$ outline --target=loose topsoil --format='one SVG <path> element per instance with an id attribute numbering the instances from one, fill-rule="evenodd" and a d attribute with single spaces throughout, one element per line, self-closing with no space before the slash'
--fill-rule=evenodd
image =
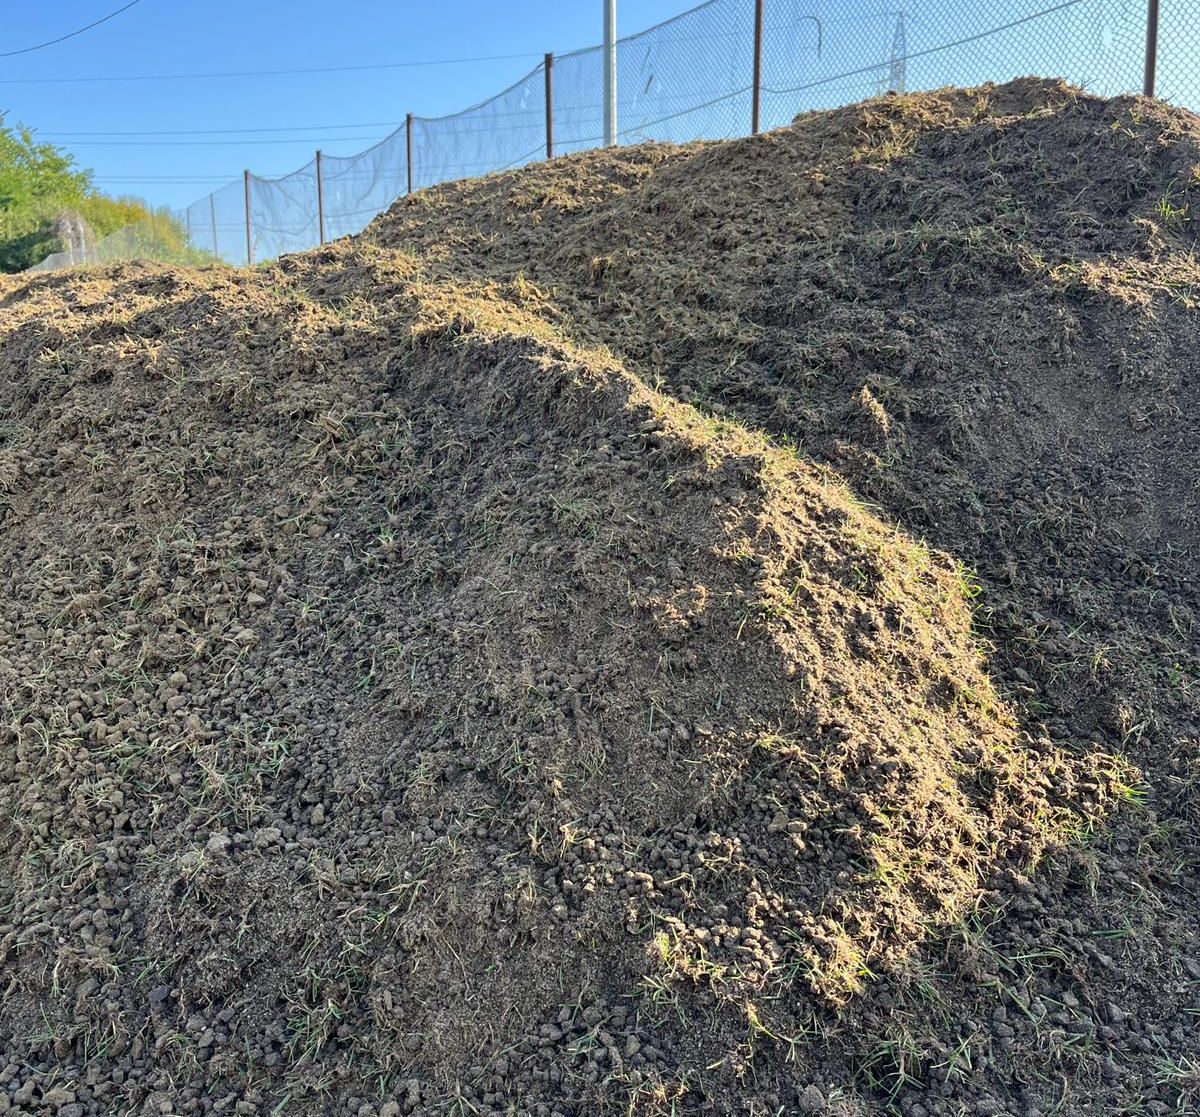
<path id="1" fill-rule="evenodd" d="M 119 1114 L 608 1114 L 1179 1115 L 1200 1108 L 1200 581 L 1200 264 L 1200 120 L 1144 99 L 1105 100 L 1034 80 L 871 101 L 743 141 L 594 152 L 402 198 L 361 236 L 246 272 L 137 266 L 5 281 L 0 306 L 0 1114 Z"/>

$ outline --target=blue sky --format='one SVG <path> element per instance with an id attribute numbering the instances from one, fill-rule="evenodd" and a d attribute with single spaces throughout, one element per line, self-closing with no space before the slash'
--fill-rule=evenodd
<path id="1" fill-rule="evenodd" d="M 74 154 L 107 193 L 134 195 L 179 209 L 230 183 L 215 222 L 233 228 L 242 221 L 241 170 L 272 179 L 305 165 L 318 147 L 328 156 L 354 155 L 395 130 L 408 111 L 425 118 L 454 113 L 496 94 L 533 69 L 547 50 L 560 54 L 600 41 L 602 0 L 141 0 L 98 27 L 44 50 L 9 54 L 84 26 L 131 0 L 8 0 L 0 26 L 0 111 Z M 773 0 L 765 6 L 762 124 L 776 128 L 803 110 L 840 105 L 893 88 L 921 89 L 1038 74 L 1063 77 L 1110 95 L 1141 85 L 1145 21 L 1143 0 L 1007 0 L 969 6 L 958 0 Z M 750 129 L 751 0 L 726 0 L 621 54 L 621 142 L 741 135 Z M 414 129 L 415 185 L 491 170 L 540 153 L 541 126 L 526 119 L 541 93 L 526 86 L 492 109 L 510 125 L 493 131 L 481 121 Z M 561 62 L 555 73 L 556 151 L 599 141 L 599 60 Z M 1200 0 L 1172 0 L 1164 6 L 1159 68 L 1160 95 L 1196 106 L 1195 42 L 1200 29 Z M 311 244 L 311 184 L 298 175 L 283 201 L 293 212 L 265 213 L 260 224 L 283 227 L 290 240 L 271 247 L 270 254 Z M 699 0 L 619 0 L 619 34 L 625 37 L 692 8 Z M 356 201 L 362 221 L 405 187 L 395 158 L 369 199 Z M 201 75 L 305 69 L 323 72 L 214 77 Z M 334 189 L 336 164 L 331 160 L 326 186 Z M 444 142 L 423 145 L 423 134 L 442 136 Z"/>
<path id="2" fill-rule="evenodd" d="M 318 146 L 328 154 L 354 154 L 386 134 L 410 111 L 428 117 L 454 112 L 495 93 L 534 67 L 545 51 L 563 52 L 600 41 L 602 0 L 375 0 L 140 0 L 134 7 L 84 34 L 45 49 L 0 60 L 0 106 L 10 123 L 22 122 L 75 155 L 81 166 L 94 168 L 98 187 L 109 193 L 139 195 L 156 204 L 181 206 L 240 176 L 243 166 L 267 177 L 285 173 L 307 161 Z M 120 7 L 123 0 L 57 0 L 53 4 L 8 0 L 0 28 L 0 51 L 18 50 L 70 32 Z M 522 57 L 459 64 L 281 76 L 63 82 L 59 80 L 371 65 L 512 54 Z M 619 0 L 619 35 L 634 32 L 692 7 L 696 0 Z M 229 134 L 185 134 L 204 129 L 297 129 Z"/>

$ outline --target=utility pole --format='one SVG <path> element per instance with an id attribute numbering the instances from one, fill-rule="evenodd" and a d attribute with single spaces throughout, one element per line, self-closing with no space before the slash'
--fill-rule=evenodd
<path id="1" fill-rule="evenodd" d="M 894 30 L 889 73 L 888 90 L 902 94 L 906 92 L 906 69 L 907 53 L 905 12 L 901 10 L 897 15 L 897 23 Z"/>
<path id="2" fill-rule="evenodd" d="M 616 0 L 604 0 L 604 32 L 603 36 L 604 68 L 603 92 L 604 98 L 604 144 L 607 148 L 617 143 L 617 77 L 616 54 Z"/>

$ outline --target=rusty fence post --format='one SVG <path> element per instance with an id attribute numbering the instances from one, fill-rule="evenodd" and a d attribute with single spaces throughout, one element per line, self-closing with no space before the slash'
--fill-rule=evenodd
<path id="1" fill-rule="evenodd" d="M 413 114 L 409 113 L 406 116 L 406 152 L 407 174 L 407 193 L 411 195 L 413 188 L 413 149 L 412 134 Z"/>
<path id="2" fill-rule="evenodd" d="M 320 246 L 325 243 L 325 229 L 323 195 L 322 160 L 322 152 L 318 149 L 315 153 L 315 171 L 319 242 Z"/>
<path id="3" fill-rule="evenodd" d="M 554 55 L 548 52 L 544 57 L 545 101 L 546 149 L 546 159 L 553 159 L 553 89 L 552 76 Z"/>
<path id="4" fill-rule="evenodd" d="M 752 94 L 752 134 L 757 134 L 760 130 L 760 114 L 762 75 L 763 12 L 764 0 L 755 0 L 754 26 L 753 65 Z"/>
<path id="5" fill-rule="evenodd" d="M 250 173 L 247 168 L 244 172 L 245 218 L 247 261 L 248 266 L 253 265 L 250 206 Z"/>
<path id="6" fill-rule="evenodd" d="M 1143 94 L 1149 98 L 1155 96 L 1157 51 L 1159 16 L 1159 0 L 1148 0 Z"/>

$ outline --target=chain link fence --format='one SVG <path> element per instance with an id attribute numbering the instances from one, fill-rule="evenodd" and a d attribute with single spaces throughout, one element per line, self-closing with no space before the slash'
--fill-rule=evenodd
<path id="1" fill-rule="evenodd" d="M 1158 9 L 1157 0 L 1004 0 L 988 5 L 949 0 L 711 0 L 670 20 L 617 42 L 618 143 L 730 138 L 750 133 L 755 116 L 764 130 L 784 125 L 801 111 L 836 107 L 890 91 L 904 92 L 1005 81 L 1025 75 L 1060 77 L 1102 96 L 1142 91 L 1147 73 L 1148 13 Z M 317 156 L 303 167 L 277 179 L 250 174 L 193 203 L 178 215 L 191 254 L 239 265 L 262 261 L 359 231 L 401 194 L 441 182 L 513 168 L 536 160 L 597 147 L 603 142 L 603 49 L 596 47 L 552 57 L 490 100 L 439 119 L 409 115 L 405 125 L 368 150 L 350 157 Z M 1165 0 L 1157 32 L 1157 96 L 1200 109 L 1200 5 L 1190 0 Z M 162 238 L 137 228 L 122 230 L 88 248 L 88 260 L 49 258 L 38 269 L 156 254 Z"/>

